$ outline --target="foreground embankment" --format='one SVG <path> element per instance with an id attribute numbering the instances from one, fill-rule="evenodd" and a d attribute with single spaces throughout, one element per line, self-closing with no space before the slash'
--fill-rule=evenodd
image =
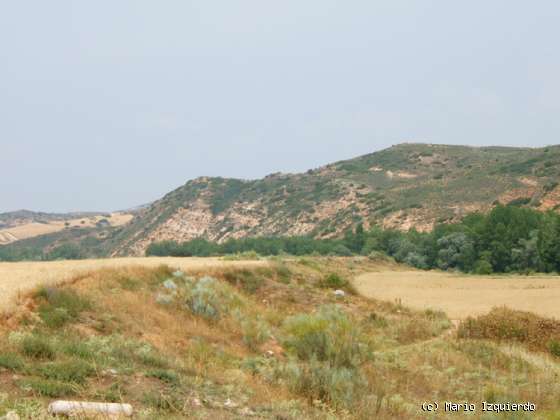
<path id="1" fill-rule="evenodd" d="M 57 284 L 69 280 L 96 270 L 108 268 L 120 268 L 132 266 L 151 268 L 166 265 L 184 270 L 193 270 L 210 268 L 245 267 L 261 266 L 267 263 L 262 261 L 225 261 L 219 258 L 185 258 L 163 257 L 147 257 L 143 258 L 120 258 L 38 262 L 0 262 L 0 310 L 7 309 L 14 303 L 14 298 L 20 293 L 25 293 L 40 285 L 48 285 Z"/>

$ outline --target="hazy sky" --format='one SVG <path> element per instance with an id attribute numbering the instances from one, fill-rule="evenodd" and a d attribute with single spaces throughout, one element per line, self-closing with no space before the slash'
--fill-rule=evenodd
<path id="1" fill-rule="evenodd" d="M 0 4 L 0 212 L 22 208 L 47 211 L 106 210 L 125 208 L 151 201 L 192 178 L 203 175 L 255 178 L 277 171 L 294 172 L 367 153 L 404 141 L 481 145 L 489 144 L 535 146 L 560 143 L 560 52 L 560 5 L 554 1 L 372 1 L 292 0 L 152 1 L 132 0 L 104 1 L 16 0 Z"/>

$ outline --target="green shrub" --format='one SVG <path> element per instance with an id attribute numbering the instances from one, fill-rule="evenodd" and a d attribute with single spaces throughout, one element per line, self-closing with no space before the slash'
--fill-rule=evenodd
<path id="1" fill-rule="evenodd" d="M 292 276 L 292 273 L 289 267 L 284 263 L 281 262 L 275 265 L 275 267 L 276 273 L 279 281 L 285 284 L 289 283 Z"/>
<path id="2" fill-rule="evenodd" d="M 336 408 L 350 408 L 354 405 L 367 393 L 368 383 L 364 376 L 356 369 L 340 367 L 333 367 L 326 363 L 312 359 L 309 363 L 305 364 L 301 363 L 289 363 L 280 368 L 279 374 L 286 382 L 290 390 L 295 393 L 306 397 L 312 400 L 319 400 L 328 403 Z"/>
<path id="3" fill-rule="evenodd" d="M 549 351 L 553 356 L 560 357 L 560 340 L 550 340 L 548 344 L 548 349 Z"/>
<path id="4" fill-rule="evenodd" d="M 141 345 L 138 349 L 134 351 L 133 356 L 135 360 L 142 364 L 146 366 L 157 368 L 166 368 L 169 366 L 169 362 L 158 354 L 155 351 L 151 346 L 147 345 Z"/>
<path id="5" fill-rule="evenodd" d="M 257 274 L 253 271 L 246 269 L 241 270 L 231 271 L 224 273 L 224 278 L 231 284 L 235 285 L 243 290 L 248 293 L 253 294 L 263 285 L 264 279 Z"/>
<path id="6" fill-rule="evenodd" d="M 493 268 L 491 264 L 487 260 L 483 259 L 481 259 L 475 264 L 474 273 L 480 275 L 488 275 L 493 273 Z"/>
<path id="7" fill-rule="evenodd" d="M 321 287 L 336 289 L 340 289 L 344 288 L 348 285 L 348 281 L 339 276 L 338 274 L 334 273 L 329 273 L 320 283 Z"/>
<path id="8" fill-rule="evenodd" d="M 366 321 L 366 322 L 371 323 L 374 327 L 381 328 L 385 328 L 389 325 L 387 320 L 385 317 L 374 312 L 372 312 L 367 316 Z"/>
<path id="9" fill-rule="evenodd" d="M 56 381 L 52 380 L 38 379 L 28 379 L 20 382 L 20 386 L 23 388 L 29 388 L 34 391 L 41 396 L 52 398 L 62 397 L 75 395 L 77 391 L 76 385 L 69 384 Z"/>
<path id="10" fill-rule="evenodd" d="M 303 314 L 292 316 L 285 321 L 284 327 L 285 337 L 284 344 L 287 350 L 295 355 L 301 360 L 315 360 L 328 362 L 332 367 L 356 367 L 363 361 L 366 355 L 367 346 L 362 340 L 362 333 L 357 322 L 349 317 L 338 306 L 322 306 L 319 311 L 313 314 Z"/>
<path id="11" fill-rule="evenodd" d="M 258 345 L 264 343 L 270 336 L 270 331 L 268 325 L 263 321 L 259 319 L 255 319 L 247 318 L 240 321 L 243 338 L 243 341 L 246 346 L 253 351 L 257 349 Z"/>
<path id="12" fill-rule="evenodd" d="M 184 401 L 177 395 L 166 392 L 152 391 L 144 394 L 143 398 L 143 402 L 147 405 L 152 407 L 158 410 L 176 412 L 180 412 L 184 405 Z"/>
<path id="13" fill-rule="evenodd" d="M 95 355 L 91 348 L 86 342 L 80 341 L 72 341 L 66 342 L 66 340 L 62 347 L 62 351 L 66 354 L 77 357 L 83 359 L 93 359 Z"/>
<path id="14" fill-rule="evenodd" d="M 73 360 L 71 361 L 50 363 L 42 366 L 38 369 L 40 374 L 47 379 L 50 379 L 65 382 L 71 382 L 79 384 L 83 384 L 87 379 L 90 376 L 95 372 L 91 365 L 83 361 L 78 360 L 78 361 Z"/>
<path id="15" fill-rule="evenodd" d="M 9 370 L 16 371 L 21 370 L 24 366 L 24 362 L 20 356 L 14 353 L 0 353 L 0 368 L 8 369 Z"/>
<path id="16" fill-rule="evenodd" d="M 42 336 L 30 335 L 32 336 L 26 336 L 21 342 L 21 350 L 24 355 L 34 358 L 39 359 L 53 359 L 55 356 L 55 352 L 54 348 L 47 338 Z"/>
<path id="17" fill-rule="evenodd" d="M 149 377 L 156 378 L 163 382 L 165 382 L 169 384 L 177 384 L 179 381 L 179 376 L 174 372 L 169 370 L 159 369 L 155 369 L 157 370 L 152 370 L 146 373 L 146 376 Z"/>
<path id="18" fill-rule="evenodd" d="M 55 288 L 43 287 L 37 292 L 36 297 L 44 301 L 39 305 L 39 316 L 48 327 L 53 328 L 59 328 L 65 324 L 77 318 L 82 311 L 91 309 L 91 302 L 87 299 L 79 295 L 75 292 L 71 290 L 66 290 Z"/>
<path id="19" fill-rule="evenodd" d="M 194 286 L 188 287 L 186 299 L 187 306 L 194 315 L 200 316 L 208 320 L 217 321 L 225 314 L 242 305 L 242 301 L 237 293 L 229 286 L 211 277 L 203 277 L 194 284 Z"/>

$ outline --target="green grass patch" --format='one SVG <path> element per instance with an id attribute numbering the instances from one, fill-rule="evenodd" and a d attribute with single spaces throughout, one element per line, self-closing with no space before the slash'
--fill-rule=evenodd
<path id="1" fill-rule="evenodd" d="M 81 360 L 70 360 L 72 361 L 60 362 L 55 362 L 49 363 L 38 368 L 39 373 L 45 378 L 65 382 L 70 382 L 80 384 L 84 384 L 88 377 L 92 376 L 95 372 L 91 365 Z"/>
<path id="2" fill-rule="evenodd" d="M 40 317 L 47 327 L 52 328 L 59 328 L 69 322 L 75 321 L 83 311 L 92 309 L 91 302 L 86 298 L 78 294 L 72 290 L 66 290 L 58 288 L 46 287 L 41 287 L 35 295 L 41 302 L 38 313 Z"/>
<path id="3" fill-rule="evenodd" d="M 163 382 L 170 384 L 179 384 L 179 375 L 173 371 L 169 370 L 160 369 L 156 369 L 147 372 L 146 375 L 148 377 L 156 378 Z"/>
<path id="4" fill-rule="evenodd" d="M 18 354 L 11 352 L 7 352 L 5 353 L 0 353 L 0 368 L 7 369 L 13 371 L 19 371 L 23 369 L 25 365 L 24 361 Z"/>
<path id="5" fill-rule="evenodd" d="M 31 335 L 23 338 L 21 342 L 21 350 L 24 355 L 32 358 L 39 359 L 53 359 L 55 356 L 55 348 L 46 337 L 37 335 Z"/>
<path id="6" fill-rule="evenodd" d="M 20 381 L 19 385 L 23 389 L 29 389 L 41 396 L 50 398 L 65 397 L 75 395 L 79 388 L 75 385 L 61 382 L 54 380 L 32 378 Z"/>
<path id="7" fill-rule="evenodd" d="M 264 281 L 263 277 L 256 272 L 252 270 L 246 269 L 230 271 L 224 273 L 224 277 L 227 282 L 237 287 L 250 294 L 254 294 L 262 285 Z"/>

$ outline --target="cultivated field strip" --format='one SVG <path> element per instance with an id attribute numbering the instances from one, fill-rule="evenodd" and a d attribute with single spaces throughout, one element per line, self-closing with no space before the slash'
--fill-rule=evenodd
<path id="1" fill-rule="evenodd" d="M 359 293 L 367 297 L 390 301 L 399 301 L 404 305 L 419 309 L 432 308 L 442 310 L 452 319 L 463 319 L 471 315 L 478 315 L 486 313 L 494 307 L 505 306 L 513 309 L 533 312 L 542 316 L 560 319 L 560 276 L 483 276 L 465 275 L 427 271 L 383 271 L 360 275 L 353 282 Z"/>
<path id="2" fill-rule="evenodd" d="M 227 261 L 217 258 L 184 258 L 162 257 L 146 257 L 144 258 L 127 258 L 97 259 L 70 261 L 33 262 L 18 262 L 12 263 L 6 262 L 0 263 L 0 311 L 8 309 L 14 304 L 15 297 L 22 292 L 26 292 L 40 285 L 56 284 L 94 270 L 105 268 L 115 268 L 138 265 L 148 267 L 156 267 L 163 264 L 186 271 L 222 267 L 242 267 L 268 264 L 264 261 Z"/>

